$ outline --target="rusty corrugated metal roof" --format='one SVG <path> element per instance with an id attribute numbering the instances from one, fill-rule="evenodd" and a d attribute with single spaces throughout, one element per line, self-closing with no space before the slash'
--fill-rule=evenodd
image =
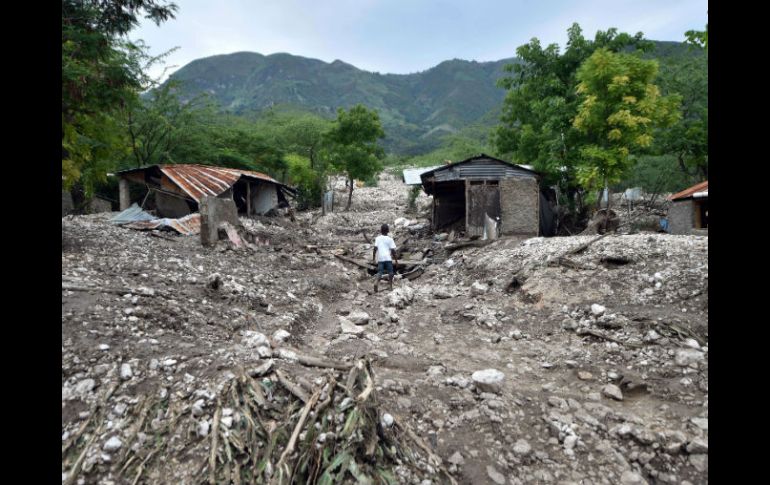
<path id="1" fill-rule="evenodd" d="M 167 165 L 157 165 L 121 171 L 117 175 L 139 172 L 157 168 L 185 193 L 198 203 L 203 196 L 217 196 L 228 190 L 242 177 L 257 179 L 284 187 L 286 186 L 266 174 L 255 171 L 195 164 L 171 164 Z"/>
<path id="2" fill-rule="evenodd" d="M 168 227 L 183 235 L 194 235 L 200 233 L 200 213 L 195 213 L 176 219 L 165 218 L 148 221 L 138 221 L 127 224 L 123 227 L 139 230 L 147 230 L 162 229 Z"/>
<path id="3" fill-rule="evenodd" d="M 159 166 L 160 170 L 186 193 L 199 203 L 203 196 L 216 196 L 231 188 L 242 175 L 281 185 L 278 181 L 261 172 L 220 167 L 186 164 Z"/>
<path id="4" fill-rule="evenodd" d="M 680 200 L 688 198 L 699 192 L 708 192 L 708 181 L 705 181 L 670 196 L 668 200 Z"/>

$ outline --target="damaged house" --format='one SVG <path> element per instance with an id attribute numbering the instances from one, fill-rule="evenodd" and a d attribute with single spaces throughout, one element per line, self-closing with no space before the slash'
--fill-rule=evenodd
<path id="1" fill-rule="evenodd" d="M 275 208 L 280 208 L 289 206 L 287 196 L 295 196 L 295 190 L 260 172 L 222 167 L 191 164 L 176 164 L 172 165 L 157 165 L 121 171 L 115 174 L 119 177 L 120 209 L 125 211 L 130 205 L 129 183 L 143 184 L 147 190 L 145 200 L 152 194 L 159 217 L 178 218 L 198 211 L 202 197 L 207 196 L 232 199 L 235 203 L 239 213 L 247 215 L 262 215 Z"/>
<path id="2" fill-rule="evenodd" d="M 708 235 L 708 181 L 704 181 L 669 197 L 671 204 L 668 213 L 668 217 L 669 230 L 671 234 L 690 235 Z"/>
<path id="3" fill-rule="evenodd" d="M 420 174 L 423 190 L 433 197 L 432 223 L 434 231 L 457 224 L 463 226 L 468 237 L 484 237 L 486 224 L 489 229 L 490 223 L 487 217 L 496 223 L 497 231 L 499 235 L 550 236 L 554 231 L 554 216 L 549 203 L 541 192 L 539 185 L 541 175 L 530 169 L 483 154 L 463 161 L 439 167 Z"/>

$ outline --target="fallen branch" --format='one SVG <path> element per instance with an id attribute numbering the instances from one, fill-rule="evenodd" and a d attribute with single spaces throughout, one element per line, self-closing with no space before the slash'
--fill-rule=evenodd
<path id="1" fill-rule="evenodd" d="M 449 243 L 444 246 L 444 249 L 451 252 L 460 249 L 467 247 L 482 247 L 489 244 L 494 241 L 488 239 L 486 240 L 480 240 L 464 241 L 456 243 Z"/>
<path id="2" fill-rule="evenodd" d="M 275 373 L 280 383 L 296 397 L 306 403 L 308 402 L 309 398 L 303 389 L 289 380 L 280 370 L 276 369 Z"/>
<path id="3" fill-rule="evenodd" d="M 680 337 L 685 336 L 690 337 L 697 341 L 699 345 L 703 346 L 707 346 L 707 342 L 690 330 L 685 327 L 681 327 L 673 323 L 669 323 L 661 321 L 651 321 L 655 325 L 663 326 L 677 333 Z"/>
<path id="4" fill-rule="evenodd" d="M 417 434 L 413 431 L 409 425 L 396 416 L 394 414 L 394 423 L 399 427 L 406 432 L 407 436 L 420 448 L 428 455 L 429 460 L 432 460 L 437 467 L 444 473 L 452 485 L 457 485 L 457 481 L 449 473 L 443 466 L 443 462 L 441 458 L 433 452 Z"/>
<path id="5" fill-rule="evenodd" d="M 219 424 L 222 410 L 219 401 L 213 419 L 213 424 L 211 446 L 209 460 L 209 484 L 212 485 L 216 484 L 216 458 Z"/>
<path id="6" fill-rule="evenodd" d="M 175 242 L 176 242 L 176 239 L 169 237 L 153 231 L 150 231 L 149 234 L 154 237 L 160 238 L 168 241 Z"/>
<path id="7" fill-rule="evenodd" d="M 403 279 L 412 280 L 416 279 L 424 273 L 424 268 L 421 266 L 419 266 L 406 273 L 402 273 L 401 275 Z"/>
<path id="8" fill-rule="evenodd" d="M 72 485 L 76 480 L 81 468 L 86 455 L 91 446 L 96 439 L 101 433 L 102 426 L 100 425 L 94 432 L 91 437 L 87 442 L 68 475 L 66 480 L 63 485 Z"/>
<path id="9" fill-rule="evenodd" d="M 310 411 L 317 401 L 320 396 L 322 386 L 316 390 L 307 402 L 303 409 L 298 422 L 294 429 L 290 439 L 279 460 L 276 465 L 276 469 L 279 473 L 275 477 L 282 475 L 284 463 L 287 457 L 293 453 L 300 432 L 304 425 Z M 275 479 L 272 483 L 276 483 Z"/>
<path id="10" fill-rule="evenodd" d="M 113 294 L 124 295 L 129 293 L 140 296 L 153 297 L 161 297 L 166 298 L 166 295 L 155 290 L 150 292 L 132 289 L 111 288 L 80 286 L 62 282 L 62 291 L 72 291 L 95 292 L 109 293 Z"/>
<path id="11" fill-rule="evenodd" d="M 639 348 L 640 345 L 630 343 L 619 340 L 605 334 L 604 333 L 589 329 L 578 329 L 576 333 L 581 336 L 585 335 L 589 335 L 598 338 L 633 348 Z"/>
<path id="12" fill-rule="evenodd" d="M 306 355 L 300 353 L 295 349 L 286 347 L 286 349 L 292 352 L 295 356 L 295 360 L 300 364 L 311 367 L 330 368 L 340 370 L 348 370 L 354 365 Z"/>
<path id="13" fill-rule="evenodd" d="M 137 475 L 132 483 L 132 485 L 136 485 L 138 482 L 144 470 L 145 465 L 152 457 L 158 451 L 159 447 L 157 447 L 152 451 L 151 451 L 138 467 Z"/>
<path id="14" fill-rule="evenodd" d="M 364 269 L 371 270 L 377 269 L 371 264 L 365 264 L 351 258 L 346 257 L 338 254 L 335 254 L 334 256 L 344 261 L 348 262 Z"/>
<path id="15" fill-rule="evenodd" d="M 374 388 L 374 382 L 372 378 L 365 365 L 363 367 L 363 371 L 365 375 L 366 379 L 366 384 L 364 390 L 354 399 L 360 403 L 366 401 Z"/>
<path id="16" fill-rule="evenodd" d="M 589 266 L 583 265 L 568 258 L 563 256 L 549 262 L 549 265 L 556 266 L 562 266 L 570 268 L 576 270 L 591 270 L 595 268 Z"/>

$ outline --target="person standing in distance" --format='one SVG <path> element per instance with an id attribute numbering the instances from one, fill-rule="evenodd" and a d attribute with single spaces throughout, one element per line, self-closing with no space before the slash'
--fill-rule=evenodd
<path id="1" fill-rule="evenodd" d="M 389 275 L 389 290 L 392 290 L 392 285 L 394 274 L 394 268 L 393 263 L 398 264 L 395 251 L 396 247 L 394 240 L 388 234 L 390 229 L 386 223 L 381 226 L 381 235 L 377 236 L 374 242 L 373 253 L 373 260 L 376 261 L 378 270 L 374 286 L 374 292 L 378 293 L 378 286 L 380 278 L 383 274 L 383 270 L 387 270 Z"/>

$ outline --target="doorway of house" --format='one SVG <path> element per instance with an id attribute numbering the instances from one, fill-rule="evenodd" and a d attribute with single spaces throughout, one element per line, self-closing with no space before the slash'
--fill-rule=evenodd
<path id="1" fill-rule="evenodd" d="M 497 181 L 470 181 L 468 186 L 467 197 L 467 232 L 469 237 L 480 236 L 484 234 L 485 217 L 489 216 L 492 220 L 499 221 L 501 215 L 499 186 Z"/>

